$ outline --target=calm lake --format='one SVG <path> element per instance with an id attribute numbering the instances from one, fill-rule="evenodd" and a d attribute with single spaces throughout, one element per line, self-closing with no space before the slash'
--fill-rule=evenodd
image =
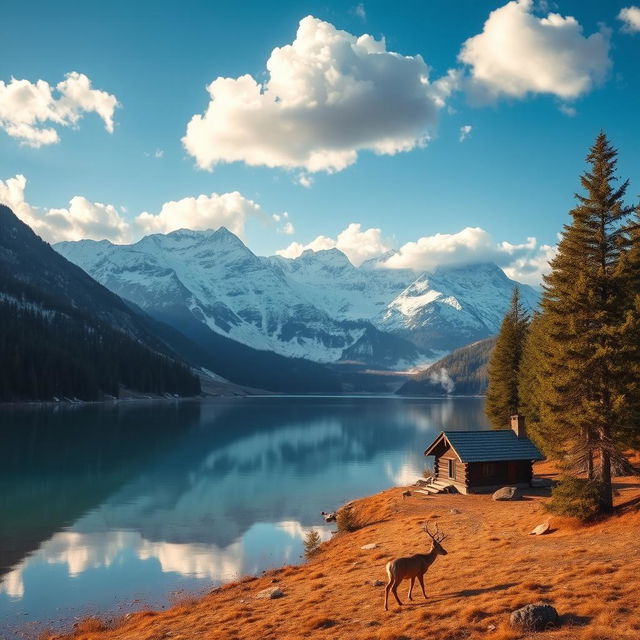
<path id="1" fill-rule="evenodd" d="M 287 563 L 301 562 L 304 532 L 316 527 L 326 540 L 336 525 L 325 525 L 319 511 L 333 509 L 348 500 L 414 481 L 425 469 L 424 449 L 441 429 L 488 428 L 481 398 L 429 399 L 370 397 L 257 397 L 187 402 L 0 409 L 0 638 L 12 638 L 72 624 L 75 618 L 97 612 L 111 616 L 146 606 L 163 607 L 191 592 L 202 592 L 225 581 Z"/>

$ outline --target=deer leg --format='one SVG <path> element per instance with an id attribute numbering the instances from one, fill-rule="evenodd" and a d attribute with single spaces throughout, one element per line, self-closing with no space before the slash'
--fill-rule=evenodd
<path id="1" fill-rule="evenodd" d="M 427 597 L 425 591 L 423 579 L 423 575 L 419 575 L 418 578 L 422 591 L 426 601 Z"/>
<path id="2" fill-rule="evenodd" d="M 388 611 L 388 600 L 389 592 L 392 584 L 392 580 L 390 577 L 389 580 L 385 588 L 385 598 L 384 609 Z"/>
<path id="3" fill-rule="evenodd" d="M 410 580 L 410 585 L 408 594 L 408 598 L 411 602 L 412 598 L 412 591 L 415 581 L 415 577 L 411 577 Z"/>
<path id="4" fill-rule="evenodd" d="M 399 598 L 397 593 L 397 589 L 399 585 L 399 581 L 394 581 L 393 586 L 392 584 L 391 590 L 395 598 L 398 603 L 398 605 L 402 606 L 402 603 Z"/>

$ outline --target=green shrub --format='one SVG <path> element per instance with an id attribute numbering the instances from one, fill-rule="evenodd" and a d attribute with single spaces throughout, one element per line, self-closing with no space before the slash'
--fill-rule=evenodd
<path id="1" fill-rule="evenodd" d="M 336 518 L 337 528 L 339 532 L 351 532 L 361 528 L 355 513 L 351 507 L 344 507 L 336 512 Z"/>
<path id="2" fill-rule="evenodd" d="M 552 491 L 552 497 L 546 506 L 549 511 L 558 515 L 573 517 L 583 521 L 590 521 L 599 514 L 599 498 L 600 490 L 598 482 L 581 478 L 567 476 L 562 478 Z"/>
<path id="3" fill-rule="evenodd" d="M 303 542 L 304 546 L 304 553 L 306 558 L 309 558 L 318 552 L 321 541 L 320 534 L 314 529 L 310 529 L 306 534 Z"/>

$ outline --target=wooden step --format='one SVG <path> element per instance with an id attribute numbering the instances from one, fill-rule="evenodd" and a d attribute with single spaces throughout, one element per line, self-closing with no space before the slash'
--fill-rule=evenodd
<path id="1" fill-rule="evenodd" d="M 428 485 L 424 487 L 424 489 L 420 491 L 429 495 L 432 495 L 440 493 L 441 489 L 432 485 Z"/>
<path id="2" fill-rule="evenodd" d="M 432 487 L 428 486 L 423 489 L 419 489 L 415 490 L 416 493 L 420 493 L 426 495 L 434 495 L 440 493 L 440 490 Z"/>

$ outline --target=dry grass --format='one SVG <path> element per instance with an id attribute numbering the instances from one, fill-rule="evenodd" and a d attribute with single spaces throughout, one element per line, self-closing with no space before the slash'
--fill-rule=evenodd
<path id="1" fill-rule="evenodd" d="M 393 489 L 354 503 L 354 514 L 361 528 L 354 532 L 338 534 L 302 567 L 289 567 L 219 588 L 200 599 L 179 603 L 169 611 L 134 613 L 114 628 L 105 629 L 94 621 L 80 624 L 66 640 L 159 640 L 163 638 L 215 640 L 301 640 L 307 638 L 333 640 L 466 640 L 638 640 L 640 636 L 640 614 L 637 595 L 640 587 L 640 510 L 640 485 L 635 478 L 619 478 L 618 514 L 607 520 L 583 526 L 567 518 L 551 517 L 552 533 L 541 537 L 527 535 L 533 526 L 549 519 L 543 494 L 532 492 L 525 501 L 510 503 L 493 502 L 489 496 L 445 495 L 402 499 L 402 489 Z M 373 587 L 372 580 L 386 580 L 384 564 L 391 557 L 414 553 L 429 548 L 420 523 L 434 519 L 449 536 L 444 544 L 449 554 L 438 559 L 425 577 L 428 601 L 415 588 L 413 603 L 407 600 L 408 582 L 401 586 L 402 609 L 390 600 L 390 611 L 383 611 L 384 587 Z M 521 634 L 508 627 L 509 613 L 525 603 L 545 601 L 555 605 L 563 621 L 561 628 L 541 634 Z M 271 585 L 274 577 L 287 596 L 273 601 L 255 599 L 255 593 Z M 374 541 L 379 546 L 373 551 L 361 550 L 361 546 Z M 548 466 L 542 465 L 538 472 L 552 473 Z"/>

